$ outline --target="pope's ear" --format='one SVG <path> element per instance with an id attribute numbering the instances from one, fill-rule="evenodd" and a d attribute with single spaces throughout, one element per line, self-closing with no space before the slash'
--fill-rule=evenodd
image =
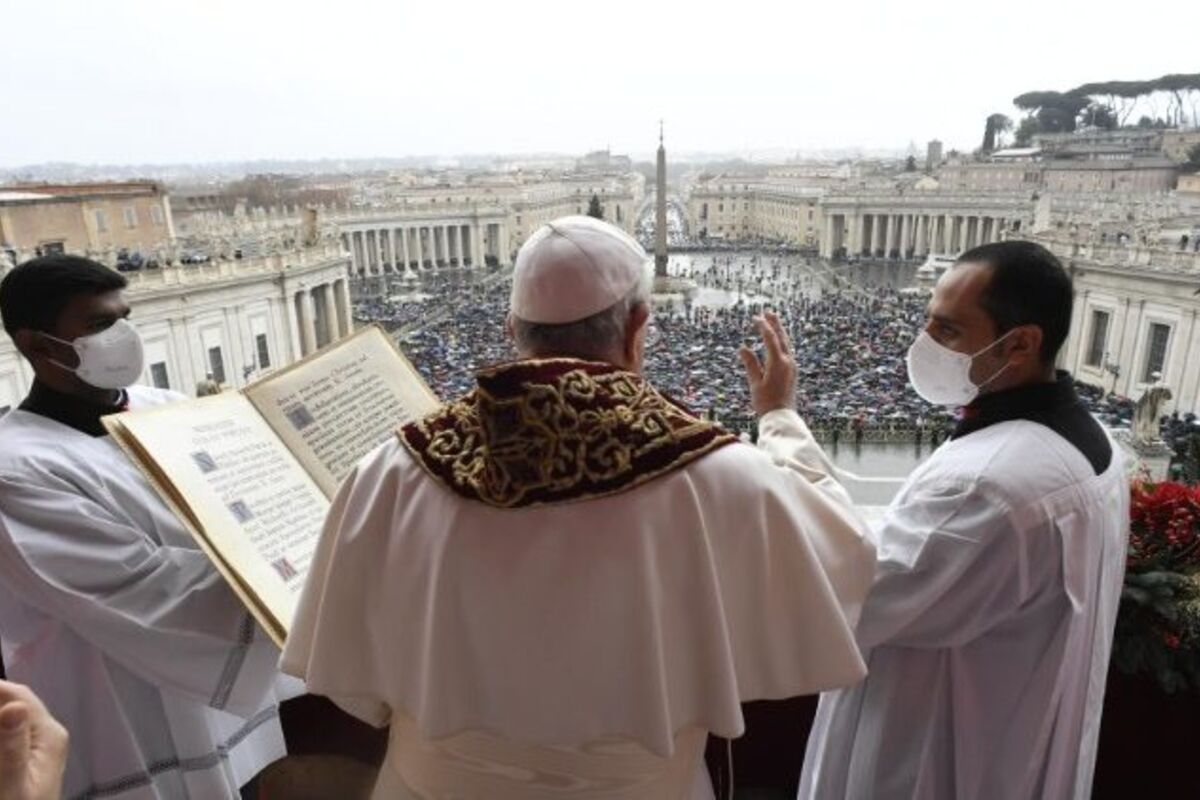
<path id="1" fill-rule="evenodd" d="M 639 302 L 633 305 L 629 313 L 627 336 L 628 341 L 633 341 L 636 336 L 643 331 L 650 317 L 650 308 L 648 304 Z"/>

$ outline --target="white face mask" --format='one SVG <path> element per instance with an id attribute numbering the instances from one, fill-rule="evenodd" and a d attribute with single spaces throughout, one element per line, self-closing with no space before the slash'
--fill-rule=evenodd
<path id="1" fill-rule="evenodd" d="M 123 389 L 136 382 L 144 368 L 144 353 L 142 340 L 134 327 L 126 319 L 120 319 L 99 333 L 81 337 L 69 342 L 44 333 L 46 337 L 73 347 L 79 358 L 79 365 L 73 369 L 59 362 L 51 360 L 56 365 L 74 373 L 83 381 L 94 387 L 104 389 Z"/>
<path id="2" fill-rule="evenodd" d="M 974 358 L 986 352 L 1003 340 L 1014 331 L 1010 330 L 991 344 L 974 354 L 961 353 L 941 345 L 925 331 L 921 332 L 908 351 L 906 358 L 909 380 L 917 394 L 930 403 L 947 406 L 965 406 L 974 400 L 984 386 L 991 382 L 1008 368 L 1007 364 L 978 386 L 970 378 L 970 371 Z"/>

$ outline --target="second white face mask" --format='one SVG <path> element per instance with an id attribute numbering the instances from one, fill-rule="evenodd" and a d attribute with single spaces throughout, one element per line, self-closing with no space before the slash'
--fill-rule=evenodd
<path id="1" fill-rule="evenodd" d="M 928 402 L 939 405 L 958 407 L 967 405 L 975 399 L 983 385 L 993 380 L 1007 368 L 1007 364 L 995 373 L 982 384 L 977 385 L 970 379 L 970 371 L 974 358 L 990 349 L 1005 339 L 1012 331 L 1006 333 L 975 354 L 968 354 L 955 351 L 937 342 L 926 331 L 922 331 L 908 350 L 906 361 L 910 382 L 917 394 Z"/>
<path id="2" fill-rule="evenodd" d="M 47 337 L 73 347 L 79 358 L 79 366 L 72 368 L 58 362 L 52 362 L 76 374 L 80 379 L 92 386 L 103 389 L 123 389 L 135 383 L 143 371 L 144 363 L 143 343 L 136 329 L 126 319 L 119 319 L 103 331 L 68 342 L 46 334 Z"/>

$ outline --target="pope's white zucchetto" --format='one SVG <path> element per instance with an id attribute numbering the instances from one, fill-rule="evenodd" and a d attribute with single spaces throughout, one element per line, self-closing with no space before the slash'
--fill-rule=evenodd
<path id="1" fill-rule="evenodd" d="M 584 319 L 611 307 L 628 295 L 648 274 L 651 268 L 647 253 L 636 240 L 611 224 L 586 216 L 568 216 L 553 221 L 538 229 L 523 245 L 517 255 L 514 269 L 510 309 L 513 316 L 524 321 L 541 324 L 566 324 Z"/>

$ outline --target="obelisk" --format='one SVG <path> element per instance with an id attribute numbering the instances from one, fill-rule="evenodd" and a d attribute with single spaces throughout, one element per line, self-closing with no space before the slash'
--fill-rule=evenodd
<path id="1" fill-rule="evenodd" d="M 661 280 L 667 278 L 667 266 L 668 260 L 667 249 L 666 182 L 666 158 L 663 137 L 663 127 L 660 119 L 660 142 L 657 152 L 655 239 L 655 277 Z"/>

